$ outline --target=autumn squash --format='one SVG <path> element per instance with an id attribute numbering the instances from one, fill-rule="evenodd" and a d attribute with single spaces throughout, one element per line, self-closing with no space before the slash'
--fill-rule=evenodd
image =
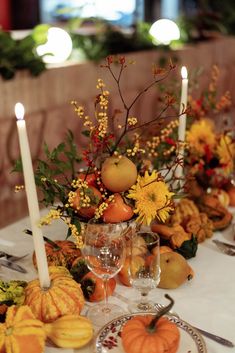
<path id="1" fill-rule="evenodd" d="M 186 224 L 185 222 L 185 227 L 186 231 L 193 233 L 196 237 L 197 239 L 198 244 L 199 243 L 203 242 L 206 238 L 208 238 L 212 237 L 213 233 L 213 223 L 208 217 L 206 213 L 200 212 L 199 215 L 192 215 L 188 218 Z"/>
<path id="2" fill-rule="evenodd" d="M 175 353 L 179 346 L 180 335 L 179 330 L 175 323 L 169 321 L 167 317 L 162 316 L 169 311 L 173 305 L 174 301 L 167 295 L 164 296 L 171 300 L 171 302 L 168 306 L 162 309 L 155 317 L 149 314 L 147 315 L 136 315 L 126 322 L 122 329 L 121 336 L 122 344 L 124 349 L 126 353 L 157 353 L 161 352 L 168 353 Z"/>
<path id="3" fill-rule="evenodd" d="M 57 346 L 61 348 L 79 348 L 85 345 L 92 339 L 93 335 L 93 327 L 91 321 L 87 318 L 82 316 L 74 315 L 66 315 L 59 318 L 51 323 L 47 323 L 44 327 L 48 338 Z"/>
<path id="4" fill-rule="evenodd" d="M 49 288 L 45 289 L 40 287 L 40 283 L 38 279 L 29 282 L 25 289 L 25 304 L 30 306 L 31 309 L 36 318 L 46 323 L 51 322 L 55 320 L 61 316 L 68 314 L 74 314 L 79 315 L 84 305 L 85 301 L 81 287 L 78 283 L 69 276 L 59 273 L 53 272 L 55 273 L 50 273 L 51 284 Z"/>
<path id="5" fill-rule="evenodd" d="M 81 251 L 77 248 L 75 243 L 71 241 L 67 240 L 56 240 L 58 241 L 48 242 L 48 240 L 45 244 L 45 248 L 47 257 L 48 265 L 61 266 L 67 267 L 69 270 L 73 262 L 77 257 L 81 256 Z M 36 256 L 34 251 L 33 256 L 33 263 L 36 268 Z"/>
<path id="6" fill-rule="evenodd" d="M 199 206 L 200 211 L 206 213 L 208 217 L 212 221 L 214 230 L 220 230 L 226 228 L 231 222 L 233 217 L 226 207 L 222 206 L 222 205 L 218 199 L 212 195 L 208 194 L 205 194 L 200 200 L 198 203 L 198 208 Z"/>
<path id="7" fill-rule="evenodd" d="M 41 353 L 44 351 L 45 341 L 46 335 L 44 329 L 44 324 L 40 321 L 36 319 L 29 307 L 24 305 L 19 307 L 13 305 L 7 310 L 5 323 L 0 324 L 0 353 Z"/>

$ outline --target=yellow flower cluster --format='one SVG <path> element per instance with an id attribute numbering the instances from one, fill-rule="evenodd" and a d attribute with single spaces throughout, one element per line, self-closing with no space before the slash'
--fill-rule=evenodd
<path id="1" fill-rule="evenodd" d="M 127 121 L 129 126 L 135 126 L 137 123 L 138 122 L 137 118 L 133 117 L 128 117 L 128 121 Z"/>
<path id="2" fill-rule="evenodd" d="M 15 187 L 15 191 L 16 193 L 24 189 L 24 185 L 16 185 Z"/>
<path id="3" fill-rule="evenodd" d="M 103 214 L 103 212 L 107 209 L 109 204 L 114 201 L 114 195 L 110 195 L 106 201 L 102 202 L 99 206 L 95 211 L 95 216 L 93 216 L 97 219 L 101 218 Z"/>
<path id="4" fill-rule="evenodd" d="M 220 159 L 220 163 L 224 165 L 224 172 L 228 175 L 233 172 L 234 167 L 235 153 L 235 143 L 233 142 L 231 137 L 227 135 L 222 135 L 222 136 L 217 147 L 217 152 Z"/>
<path id="5" fill-rule="evenodd" d="M 67 220 L 65 222 L 70 230 L 71 232 L 71 234 L 75 239 L 76 246 L 79 248 L 81 248 L 83 244 L 82 236 L 81 233 L 78 232 L 76 225 L 72 224 Z"/>
<path id="6" fill-rule="evenodd" d="M 232 103 L 231 99 L 231 95 L 229 91 L 227 91 L 220 99 L 216 104 L 216 109 L 217 111 L 221 111 L 229 108 L 230 106 L 231 108 Z"/>
<path id="7" fill-rule="evenodd" d="M 216 135 L 215 135 L 213 122 L 207 119 L 202 119 L 192 124 L 192 125 L 190 129 L 186 134 L 186 140 L 189 146 L 189 149 L 200 155 L 204 155 L 205 151 L 205 146 L 209 146 L 207 147 L 211 149 L 209 150 L 214 150 L 216 143 Z"/>
<path id="8" fill-rule="evenodd" d="M 60 210 L 52 209 L 51 209 L 46 216 L 42 217 L 40 221 L 40 225 L 42 226 L 43 225 L 50 225 L 54 219 L 55 220 L 56 220 L 61 218 L 62 214 Z"/>
<path id="9" fill-rule="evenodd" d="M 139 136 L 140 135 L 136 133 L 135 136 L 134 140 L 134 144 L 132 148 L 128 148 L 126 151 L 127 156 L 129 157 L 133 157 L 138 153 L 146 154 L 144 153 L 146 153 L 145 149 L 141 148 L 140 143 Z"/>
<path id="10" fill-rule="evenodd" d="M 76 206 L 76 210 L 78 210 L 82 207 L 90 207 L 91 203 L 91 201 L 90 197 L 86 194 L 86 190 L 88 189 L 88 185 L 86 181 L 84 181 L 79 178 L 77 179 L 72 181 L 71 185 L 79 190 L 79 198 L 80 196 L 79 202 Z M 74 203 L 77 201 L 75 201 L 78 195 L 77 191 L 70 191 L 68 195 L 68 207 L 74 207 Z"/>

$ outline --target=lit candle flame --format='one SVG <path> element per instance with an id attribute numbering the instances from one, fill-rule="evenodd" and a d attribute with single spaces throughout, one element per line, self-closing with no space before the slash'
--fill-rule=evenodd
<path id="1" fill-rule="evenodd" d="M 24 119 L 24 115 L 25 111 L 23 104 L 18 102 L 17 104 L 16 102 L 15 109 L 15 115 L 17 119 L 18 120 L 22 120 Z"/>
<path id="2" fill-rule="evenodd" d="M 184 65 L 181 69 L 181 73 L 182 79 L 187 79 L 188 75 L 187 70 L 185 66 Z"/>

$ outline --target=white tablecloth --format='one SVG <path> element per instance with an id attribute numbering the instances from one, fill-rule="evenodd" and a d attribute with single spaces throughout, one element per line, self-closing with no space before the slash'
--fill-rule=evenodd
<path id="1" fill-rule="evenodd" d="M 175 301 L 174 310 L 179 314 L 181 318 L 190 324 L 219 335 L 228 339 L 235 343 L 235 257 L 229 256 L 224 254 L 219 251 L 210 238 L 199 245 L 196 257 L 188 260 L 195 273 L 195 277 L 178 288 L 171 290 L 156 289 L 150 293 L 150 297 L 156 302 L 164 304 L 169 302 L 163 297 L 166 292 L 173 297 Z M 19 279 L 30 280 L 36 278 L 36 273 L 33 267 L 31 257 L 33 246 L 32 236 L 24 234 L 23 230 L 30 227 L 29 219 L 27 218 L 0 230 L 0 249 L 16 255 L 30 254 L 19 263 L 29 271 L 26 275 L 2 267 L 0 270 L 0 277 L 5 280 L 14 279 Z M 42 231 L 52 239 L 64 239 L 66 233 L 66 229 L 63 223 L 59 221 L 52 225 L 44 228 Z M 235 348 L 227 348 L 205 337 L 208 353 L 228 353 L 235 352 Z M 219 239 L 229 242 L 234 242 L 234 230 L 231 224 L 227 229 L 222 232 L 215 232 L 212 239 Z M 71 353 L 75 352 L 86 353 L 95 352 L 92 344 L 82 349 L 76 350 L 66 349 L 46 348 L 46 353 Z M 121 285 L 117 285 L 116 292 L 126 297 L 130 300 L 137 297 L 138 293 L 134 289 L 125 287 Z M 127 305 L 114 296 L 110 300 L 123 306 L 124 311 Z M 235 216 L 235 209 L 232 210 Z"/>

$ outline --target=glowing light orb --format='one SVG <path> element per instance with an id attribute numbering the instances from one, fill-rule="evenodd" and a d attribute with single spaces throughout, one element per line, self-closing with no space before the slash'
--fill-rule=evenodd
<path id="1" fill-rule="evenodd" d="M 47 41 L 45 44 L 38 46 L 36 50 L 37 50 L 38 55 L 40 56 L 44 55 L 43 57 L 43 61 L 46 63 L 60 63 L 66 61 L 70 55 L 72 51 L 72 42 L 71 38 L 68 33 L 64 30 L 60 28 L 54 27 L 52 27 L 48 29 Z M 49 53 L 53 55 L 45 55 L 43 54 L 46 54 Z"/>
<path id="2" fill-rule="evenodd" d="M 176 23 L 171 20 L 167 19 L 161 19 L 157 21 L 151 26 L 151 27 L 149 31 L 150 34 L 153 38 L 153 42 L 156 44 L 161 44 L 168 45 L 173 40 L 178 40 L 180 37 L 180 32 L 179 28 Z"/>

